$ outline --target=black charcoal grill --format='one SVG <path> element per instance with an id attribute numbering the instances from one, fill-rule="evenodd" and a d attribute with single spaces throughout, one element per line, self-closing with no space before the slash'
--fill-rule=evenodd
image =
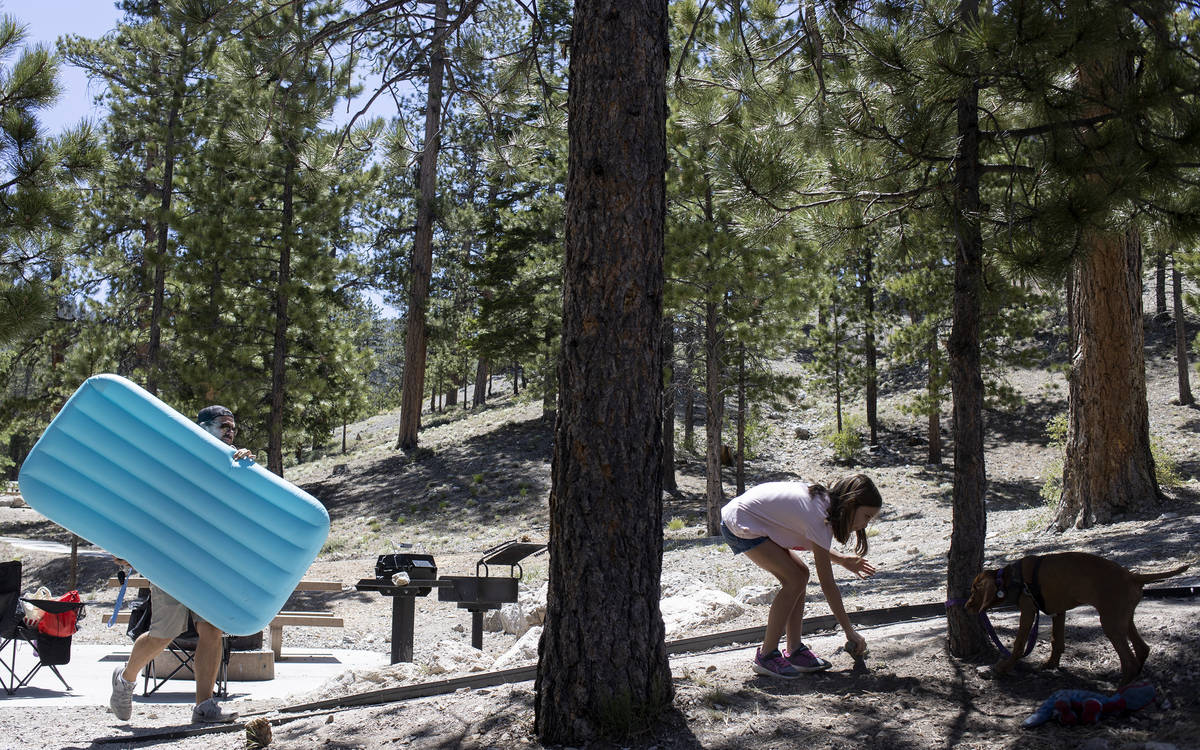
<path id="1" fill-rule="evenodd" d="M 432 556 L 425 554 L 397 553 L 380 555 L 376 563 L 375 577 L 360 580 L 356 586 L 358 591 L 374 591 L 393 598 L 391 662 L 412 661 L 415 612 L 415 597 L 428 595 L 433 588 L 437 588 L 439 601 L 453 602 L 472 613 L 472 646 L 482 649 L 482 620 L 485 611 L 498 608 L 504 603 L 517 602 L 518 584 L 523 572 L 519 561 L 546 550 L 546 545 L 513 540 L 487 550 L 476 564 L 476 574 L 472 576 L 437 576 L 437 569 Z M 508 566 L 507 575 L 491 576 L 491 567 Z"/>
<path id="2" fill-rule="evenodd" d="M 374 591 L 392 599 L 391 664 L 403 661 L 411 662 L 413 658 L 413 630 L 415 615 L 415 597 L 428 595 L 437 582 L 437 567 L 431 554 L 393 553 L 378 556 L 375 567 L 375 578 L 363 578 L 355 585 L 358 591 Z"/>

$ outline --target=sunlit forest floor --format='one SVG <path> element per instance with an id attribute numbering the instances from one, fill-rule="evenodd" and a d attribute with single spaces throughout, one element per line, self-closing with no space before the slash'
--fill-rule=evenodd
<path id="1" fill-rule="evenodd" d="M 993 657 L 966 663 L 946 655 L 942 620 L 866 630 L 872 655 L 860 669 L 835 648 L 842 642 L 835 633 L 815 633 L 810 644 L 836 664 L 832 672 L 786 684 L 764 679 L 749 670 L 750 646 L 681 658 L 674 663 L 676 695 L 673 712 L 615 747 L 654 747 L 975 748 L 1142 747 L 1148 740 L 1195 748 L 1200 731 L 1200 643 L 1194 631 L 1200 602 L 1143 602 L 1136 620 L 1152 651 L 1144 676 L 1159 688 L 1159 702 L 1135 715 L 1106 720 L 1096 727 L 1019 730 L 1019 722 L 1056 689 L 1113 691 L 1118 662 L 1089 609 L 1069 613 L 1063 671 L 1042 674 L 1029 668 L 996 682 L 979 672 Z M 505 540 L 546 538 L 552 425 L 542 420 L 540 401 L 513 396 L 499 379 L 487 407 L 426 415 L 419 449 L 409 455 L 394 450 L 398 414 L 380 414 L 348 427 L 346 453 L 337 437 L 324 452 L 287 469 L 287 476 L 327 504 L 333 532 L 309 575 L 351 582 L 372 574 L 375 555 L 406 545 L 434 555 L 441 573 L 471 573 L 482 551 Z M 1146 356 L 1151 431 L 1178 474 L 1165 505 L 1145 508 L 1103 528 L 1047 532 L 1054 511 L 1039 494 L 1056 458 L 1045 423 L 1067 410 L 1065 377 L 1055 368 L 1011 371 L 1003 378 L 1021 398 L 987 410 L 988 564 L 1002 564 L 1026 553 L 1078 549 L 1109 556 L 1132 568 L 1151 570 L 1194 558 L 1200 533 L 1200 410 L 1176 405 L 1178 390 L 1169 327 L 1148 320 Z M 746 485 L 783 477 L 825 481 L 847 471 L 865 471 L 881 486 L 886 508 L 871 530 L 871 558 L 880 570 L 870 581 L 840 580 L 849 611 L 943 600 L 951 519 L 952 447 L 946 430 L 942 464 L 928 464 L 924 420 L 901 409 L 922 383 L 899 380 L 886 383 L 882 393 L 880 445 L 838 462 L 822 436 L 834 417 L 831 399 L 814 392 L 758 419 Z M 341 748 L 532 747 L 532 682 L 307 718 L 277 727 L 275 747 L 337 747 Z M 770 585 L 766 574 L 704 537 L 704 456 L 686 449 L 678 424 L 677 490 L 664 496 L 663 596 L 703 587 L 734 593 L 745 585 Z M 347 591 L 309 593 L 288 605 L 332 608 L 346 623 L 339 631 L 300 627 L 286 636 L 293 645 L 387 650 L 388 605 L 376 596 Z M 113 718 L 98 707 L 63 711 L 69 736 L 50 738 L 16 728 L 12 739 L 20 747 L 81 747 L 112 731 Z M 462 640 L 470 618 L 449 605 L 418 599 L 416 651 L 422 654 L 447 637 Z M 4 535 L 69 541 L 69 535 L 28 509 L 0 508 Z M 62 589 L 68 571 L 62 556 L 0 548 L 0 553 L 25 559 L 26 579 Z M 89 600 L 112 604 L 111 565 L 84 557 L 78 586 Z M 767 607 L 747 606 L 743 614 L 706 632 L 763 625 Z M 171 747 L 243 747 L 236 734 L 180 740 Z M 537 587 L 547 576 L 544 556 L 523 562 L 526 583 Z M 516 637 L 488 632 L 484 650 L 498 656 Z M 121 641 L 118 633 L 85 627 L 77 637 L 94 642 Z M 828 612 L 816 585 L 809 591 L 810 616 Z M 1001 639 L 1011 639 L 1016 622 L 997 617 Z M 1030 665 L 1043 659 L 1049 648 L 1045 630 Z M 1199 568 L 1167 584 L 1200 582 Z M 724 474 L 726 497 L 736 493 L 730 468 Z M 702 413 L 697 412 L 696 439 L 703 437 Z M 20 717 L 6 717 L 5 727 L 23 724 Z M 862 404 L 851 402 L 846 413 L 861 413 Z"/>

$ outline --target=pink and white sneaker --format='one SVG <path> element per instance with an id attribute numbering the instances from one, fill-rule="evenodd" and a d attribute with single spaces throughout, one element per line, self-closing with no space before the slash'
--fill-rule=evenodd
<path id="1" fill-rule="evenodd" d="M 806 646 L 801 645 L 800 649 L 794 652 L 785 652 L 787 661 L 799 672 L 804 673 L 809 673 L 827 670 L 831 668 L 832 664 L 828 660 L 818 657 Z"/>

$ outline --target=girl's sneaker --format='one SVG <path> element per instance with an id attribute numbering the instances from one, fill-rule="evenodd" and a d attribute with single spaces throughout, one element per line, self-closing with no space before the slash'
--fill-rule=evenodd
<path id="1" fill-rule="evenodd" d="M 794 652 L 787 653 L 786 659 L 794 669 L 801 673 L 808 673 L 826 670 L 831 668 L 831 663 L 823 658 L 818 657 L 807 647 L 802 645 L 800 649 Z"/>
<path id="2" fill-rule="evenodd" d="M 761 653 L 761 648 L 757 651 L 753 664 L 753 668 L 758 674 L 785 679 L 795 679 L 801 677 L 802 673 L 787 660 L 777 649 L 765 655 Z"/>

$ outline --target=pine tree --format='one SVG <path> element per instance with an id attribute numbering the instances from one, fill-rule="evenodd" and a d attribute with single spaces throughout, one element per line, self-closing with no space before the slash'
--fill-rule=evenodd
<path id="1" fill-rule="evenodd" d="M 662 545 L 661 423 L 661 349 L 664 220 L 665 216 L 667 3 L 622 6 L 618 14 L 608 6 L 583 0 L 575 5 L 570 62 L 569 135 L 560 399 L 552 467 L 549 594 L 535 690 L 535 732 L 543 743 L 583 744 L 594 739 L 628 737 L 642 730 L 671 704 L 672 688 L 659 604 Z"/>
<path id="2" fill-rule="evenodd" d="M 18 465 L 63 399 L 64 349 L 72 334 L 73 320 L 80 311 L 76 296 L 79 284 L 73 233 L 82 180 L 92 180 L 103 159 L 94 131 L 86 122 L 56 137 L 48 137 L 38 120 L 38 111 L 59 98 L 58 59 L 44 46 L 25 47 L 26 28 L 11 15 L 0 17 L 0 60 L 12 62 L 0 69 L 0 156 L 6 167 L 6 178 L 0 189 L 0 443 L 0 469 L 7 475 Z"/>
<path id="3" fill-rule="evenodd" d="M 207 274 L 221 274 L 222 310 L 213 301 L 208 319 L 231 317 L 240 326 L 238 339 L 216 339 L 217 346 L 232 346 L 244 353 L 233 360 L 256 363 L 259 374 L 252 390 L 236 399 L 264 418 L 258 435 L 267 439 L 267 468 L 282 475 L 285 451 L 306 448 L 323 441 L 338 421 L 334 389 L 366 390 L 361 378 L 370 364 L 346 344 L 356 336 L 349 312 L 357 303 L 357 269 L 352 251 L 352 211 L 376 177 L 365 165 L 366 154 L 350 149 L 339 150 L 340 136 L 320 128 L 340 95 L 349 91 L 349 65 L 329 65 L 322 53 L 290 54 L 331 16 L 337 6 L 318 2 L 294 4 L 275 13 L 255 16 L 253 24 L 223 50 L 227 73 L 221 94 L 227 119 L 218 136 L 206 142 L 212 149 L 195 180 L 198 189 L 191 197 L 198 221 L 190 229 L 198 234 L 190 249 L 199 281 Z M 239 223 L 234 252 L 228 243 L 208 244 L 224 230 L 216 225 L 231 208 Z M 207 202 L 200 184 L 208 184 L 234 204 Z M 188 338 L 204 335 L 198 330 L 187 332 Z M 193 286 L 200 294 L 210 287 Z"/>
<path id="4" fill-rule="evenodd" d="M 61 43 L 68 60 L 109 85 L 103 98 L 111 111 L 106 123 L 106 140 L 114 159 L 114 168 L 106 171 L 95 211 L 94 242 L 100 252 L 98 268 L 110 278 L 113 310 L 130 309 L 138 331 L 124 371 L 139 378 L 150 393 L 159 393 L 166 321 L 172 313 L 166 282 L 176 251 L 172 239 L 177 213 L 173 204 L 178 188 L 175 173 L 177 163 L 192 151 L 192 127 L 203 111 L 200 103 L 217 35 L 211 22 L 222 3 L 171 0 L 123 0 L 124 19 L 113 36 L 98 40 L 71 37 Z"/>

